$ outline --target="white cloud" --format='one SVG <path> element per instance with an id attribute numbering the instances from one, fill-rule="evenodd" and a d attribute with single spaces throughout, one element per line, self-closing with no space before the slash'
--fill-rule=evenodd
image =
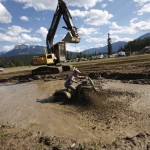
<path id="1" fill-rule="evenodd" d="M 66 44 L 66 49 L 67 51 L 76 52 L 81 52 L 82 51 L 80 47 L 76 46 L 78 47 L 74 46 L 70 45 L 72 44 Z"/>
<path id="2" fill-rule="evenodd" d="M 108 31 L 112 34 L 135 34 L 136 32 L 135 28 L 130 27 L 132 26 L 127 27 L 129 26 L 119 26 L 116 22 L 112 22 L 111 26 L 110 27 L 110 31 Z"/>
<path id="3" fill-rule="evenodd" d="M 148 21 L 141 21 L 136 23 L 132 23 L 130 24 L 131 28 L 132 28 L 138 31 L 142 31 L 146 32 L 144 31 L 149 32 L 150 30 L 150 20 L 146 20 Z"/>
<path id="4" fill-rule="evenodd" d="M 78 17 L 83 18 L 87 16 L 88 16 L 89 12 L 90 11 L 83 11 L 79 10 L 75 9 L 77 10 L 69 10 L 72 16 L 74 17 Z"/>
<path id="5" fill-rule="evenodd" d="M 16 36 L 14 37 L 11 36 L 3 33 L 0 33 L 0 41 L 13 42 L 17 42 L 17 37 Z"/>
<path id="6" fill-rule="evenodd" d="M 46 28 L 42 27 L 40 27 L 40 29 L 35 32 L 39 34 L 44 38 L 45 40 L 48 32 L 48 30 Z"/>
<path id="7" fill-rule="evenodd" d="M 122 28 L 122 27 L 118 25 L 117 24 L 116 22 L 112 22 L 111 24 L 111 28 L 115 30 L 123 29 Z"/>
<path id="8" fill-rule="evenodd" d="M 38 18 L 34 18 L 39 21 L 42 19 Z"/>
<path id="9" fill-rule="evenodd" d="M 135 20 L 138 20 L 135 18 L 131 20 L 129 26 L 121 26 L 117 25 L 117 24 L 116 22 L 112 22 L 112 24 L 110 28 L 110 31 L 108 31 L 112 34 L 134 34 L 138 32 L 139 31 L 147 32 L 150 31 L 150 20 L 144 21 L 135 22 Z"/>
<path id="10" fill-rule="evenodd" d="M 137 3 L 140 9 L 137 11 L 138 15 L 143 15 L 145 13 L 149 13 L 150 11 L 150 0 L 134 0 L 135 3 Z"/>
<path id="11" fill-rule="evenodd" d="M 99 10 L 95 9 L 92 9 L 88 11 L 72 10 L 70 11 L 71 15 L 76 17 L 85 18 L 84 22 L 87 24 L 97 26 L 108 24 L 109 24 L 109 20 L 114 16 L 111 14 L 110 14 L 106 11 Z"/>
<path id="12" fill-rule="evenodd" d="M 28 20 L 29 22 L 29 18 L 26 16 L 21 16 L 20 19 L 27 22 Z"/>
<path id="13" fill-rule="evenodd" d="M 149 13 L 150 11 L 150 3 L 146 4 L 144 4 L 140 10 L 138 12 L 139 15 L 143 15 L 145 13 Z"/>
<path id="14" fill-rule="evenodd" d="M 122 38 L 117 35 L 110 35 L 111 39 L 113 43 L 115 42 L 122 41 L 129 42 L 127 41 L 132 41 L 134 39 L 130 38 Z"/>
<path id="15" fill-rule="evenodd" d="M 134 18 L 130 20 L 130 23 L 132 23 L 138 20 L 138 18 Z"/>
<path id="16" fill-rule="evenodd" d="M 108 39 L 107 35 L 99 38 L 95 37 L 94 38 L 92 37 L 87 38 L 86 41 L 90 43 L 99 43 L 95 45 L 97 46 L 95 47 L 100 47 L 107 45 L 107 37 Z M 119 41 L 126 41 L 127 42 L 132 40 L 134 39 L 128 38 L 124 38 L 126 37 L 122 38 L 117 35 L 113 34 L 110 35 L 110 36 L 113 43 Z M 104 44 L 105 42 L 105 45 Z"/>
<path id="17" fill-rule="evenodd" d="M 88 37 L 90 38 L 86 38 L 86 41 L 90 43 L 98 43 L 107 41 L 107 38 L 103 38 L 99 37 L 101 38 L 93 37 Z"/>
<path id="18" fill-rule="evenodd" d="M 5 7 L 5 6 L 0 3 L 0 22 L 3 23 L 11 23 L 12 17 L 11 15 Z"/>
<path id="19" fill-rule="evenodd" d="M 38 11 L 47 10 L 55 10 L 56 9 L 57 1 L 55 0 L 13 0 L 20 3 L 23 3 L 24 5 L 24 9 L 27 8 L 33 8 Z"/>
<path id="20" fill-rule="evenodd" d="M 98 44 L 97 43 L 96 48 L 99 48 L 105 46 L 104 44 Z"/>
<path id="21" fill-rule="evenodd" d="M 21 33 L 27 33 L 31 32 L 31 30 L 25 29 L 19 26 L 14 25 L 10 27 L 8 27 L 8 29 L 7 34 L 11 36 L 17 36 Z"/>
<path id="22" fill-rule="evenodd" d="M 26 8 L 33 7 L 35 10 L 39 11 L 46 10 L 55 10 L 58 2 L 57 0 L 13 0 L 20 3 L 23 3 L 24 4 L 24 8 Z M 73 1 L 69 0 L 65 0 L 66 3 L 69 7 L 69 5 L 72 6 L 83 7 L 87 9 L 91 8 L 96 5 L 96 3 L 103 1 L 101 0 L 76 0 Z"/>
<path id="23" fill-rule="evenodd" d="M 42 41 L 41 38 L 34 37 L 26 33 L 30 33 L 31 31 L 32 30 L 25 29 L 19 26 L 14 26 L 16 25 L 9 27 L 8 27 L 6 31 L 4 32 L 6 33 L 0 33 L 0 41 L 10 42 L 17 43 L 33 42 L 40 42 Z"/>
<path id="24" fill-rule="evenodd" d="M 113 16 L 114 15 L 110 14 L 106 11 L 98 10 L 93 10 L 95 9 L 91 10 L 90 9 L 89 19 L 88 17 L 85 21 L 85 23 L 92 25 L 99 26 L 100 25 L 104 25 L 109 23 L 109 18 L 110 20 Z"/>
<path id="25" fill-rule="evenodd" d="M 88 9 L 94 7 L 98 2 L 102 2 L 104 0 L 71 0 L 73 1 L 69 0 L 65 0 L 66 4 L 71 6 L 84 7 L 86 9 Z"/>
<path id="26" fill-rule="evenodd" d="M 107 4 L 101 4 L 102 9 L 103 8 L 107 7 Z"/>
<path id="27" fill-rule="evenodd" d="M 98 33 L 98 29 L 96 28 L 86 28 L 82 27 L 78 29 L 78 33 L 82 36 L 87 36 L 93 34 L 97 34 Z"/>
<path id="28" fill-rule="evenodd" d="M 15 43 L 19 43 L 34 42 L 41 42 L 42 40 L 40 38 L 34 37 L 30 35 L 26 34 L 21 34 L 17 36 L 13 37 L 15 36 L 11 36 L 6 34 L 0 33 L 0 41 L 10 42 Z"/>
<path id="29" fill-rule="evenodd" d="M 150 2 L 150 0 L 134 0 L 134 2 L 140 4 L 138 5 L 142 5 L 146 3 Z"/>
<path id="30" fill-rule="evenodd" d="M 2 50 L 6 52 L 11 50 L 16 46 L 12 45 L 4 45 L 6 46 L 2 46 L 0 47 L 1 49 Z"/>
<path id="31" fill-rule="evenodd" d="M 39 38 L 30 36 L 31 35 L 26 34 L 22 34 L 22 35 L 18 37 L 18 39 L 19 43 L 32 42 L 40 42 L 43 41 Z"/>

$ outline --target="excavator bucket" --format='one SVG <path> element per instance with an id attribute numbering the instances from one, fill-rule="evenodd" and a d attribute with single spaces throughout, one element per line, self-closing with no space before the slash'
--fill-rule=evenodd
<path id="1" fill-rule="evenodd" d="M 63 40 L 64 42 L 69 43 L 79 43 L 80 42 L 80 38 L 78 37 L 72 37 L 71 33 L 69 31 Z"/>

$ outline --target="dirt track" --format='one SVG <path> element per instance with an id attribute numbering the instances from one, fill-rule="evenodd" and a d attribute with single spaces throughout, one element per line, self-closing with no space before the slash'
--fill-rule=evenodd
<path id="1" fill-rule="evenodd" d="M 65 75 L 59 76 L 42 77 L 35 80 L 29 75 L 24 75 L 15 77 L 9 76 L 5 82 L 0 84 L 0 122 L 8 122 L 15 125 L 20 128 L 32 129 L 33 130 L 40 133 L 40 136 L 55 136 L 61 139 L 62 145 L 66 143 L 70 145 L 74 143 L 72 139 L 81 143 L 86 142 L 89 148 L 94 143 L 96 143 L 95 147 L 98 149 L 115 149 L 119 148 L 130 149 L 133 147 L 136 149 L 148 149 L 150 145 L 149 137 L 150 131 L 150 94 L 149 75 L 150 67 L 149 63 L 146 63 L 138 65 L 112 66 L 108 65 L 104 66 L 94 65 L 96 69 L 91 66 L 89 67 L 80 65 L 80 70 L 82 70 L 83 74 L 87 74 L 92 77 L 97 86 L 102 85 L 102 90 L 98 94 L 88 90 L 87 94 L 92 102 L 90 106 L 85 107 L 78 105 L 57 103 L 53 103 L 49 100 L 55 90 L 63 88 L 63 84 Z M 137 78 L 136 74 L 140 74 L 138 78 Z M 83 97 L 84 101 L 87 97 Z M 62 142 L 62 138 L 66 142 Z M 117 80 L 124 77 L 122 80 Z M 92 68 L 91 72 L 90 67 Z"/>

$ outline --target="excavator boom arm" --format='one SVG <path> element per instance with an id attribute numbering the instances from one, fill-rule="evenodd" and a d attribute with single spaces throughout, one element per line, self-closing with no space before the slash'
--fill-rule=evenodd
<path id="1" fill-rule="evenodd" d="M 74 25 L 72 21 L 72 18 L 70 13 L 67 7 L 65 2 L 62 0 L 58 0 L 58 4 L 56 10 L 56 11 L 53 18 L 50 29 L 49 28 L 46 40 L 47 49 L 48 53 L 53 53 L 54 49 L 53 48 L 53 41 L 58 25 L 61 17 L 63 14 L 63 18 L 67 26 L 67 28 L 71 33 L 71 35 L 70 36 L 76 39 L 79 39 L 77 40 L 79 41 L 75 40 L 71 43 L 78 43 L 80 40 L 78 36 L 77 29 Z"/>
<path id="2" fill-rule="evenodd" d="M 49 28 L 48 33 L 46 39 L 47 50 L 49 54 L 50 53 L 53 52 L 53 41 L 58 25 L 61 17 L 60 8 L 59 10 L 59 5 L 58 3 L 56 10 L 55 14 L 54 14 L 50 29 Z"/>

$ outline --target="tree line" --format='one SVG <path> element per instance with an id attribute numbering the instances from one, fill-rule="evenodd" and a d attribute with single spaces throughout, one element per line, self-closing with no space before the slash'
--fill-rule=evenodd
<path id="1" fill-rule="evenodd" d="M 26 66 L 28 66 L 32 65 L 32 61 L 33 55 L 20 55 L 18 56 L 1 57 L 0 60 L 0 67 L 6 68 L 11 67 Z"/>
<path id="2" fill-rule="evenodd" d="M 92 53 L 88 54 L 83 52 L 76 53 L 72 52 L 68 52 L 68 50 L 66 54 L 66 59 L 69 60 L 71 60 L 79 58 L 79 59 L 82 58 L 92 58 L 92 56 L 97 56 L 103 54 L 100 52 L 96 52 L 96 51 Z"/>
<path id="3" fill-rule="evenodd" d="M 126 46 L 125 44 L 125 46 L 120 48 L 119 51 L 129 52 L 132 53 L 138 51 L 138 52 L 142 52 L 143 50 L 146 46 L 150 46 L 150 38 L 149 37 L 147 38 L 141 39 L 137 39 L 133 41 L 128 42 Z"/>

